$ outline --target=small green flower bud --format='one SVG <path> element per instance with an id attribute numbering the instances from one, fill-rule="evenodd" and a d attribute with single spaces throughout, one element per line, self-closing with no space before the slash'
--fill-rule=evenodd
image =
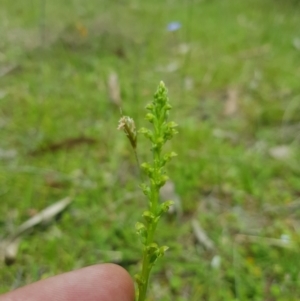
<path id="1" fill-rule="evenodd" d="M 160 251 L 157 244 L 155 243 L 150 244 L 147 248 L 147 252 L 149 259 L 150 264 L 154 264 L 159 256 Z"/>
<path id="2" fill-rule="evenodd" d="M 140 286 L 144 284 L 145 282 L 140 274 L 135 274 L 134 276 L 136 283 Z"/>
<path id="3" fill-rule="evenodd" d="M 146 138 L 148 138 L 152 143 L 153 141 L 153 133 L 152 131 L 145 128 L 141 128 L 139 131 L 139 133 L 144 134 Z"/>
<path id="4" fill-rule="evenodd" d="M 145 225 L 143 223 L 137 222 L 135 226 L 136 230 L 139 231 L 146 229 Z"/>
<path id="5" fill-rule="evenodd" d="M 139 222 L 137 222 L 135 226 L 137 233 L 140 237 L 142 243 L 144 244 L 146 243 L 147 235 L 147 230 L 144 224 L 143 224 Z"/>
<path id="6" fill-rule="evenodd" d="M 163 148 L 162 147 L 164 143 L 164 139 L 161 137 L 160 137 L 156 139 L 155 144 L 157 149 Z"/>
<path id="7" fill-rule="evenodd" d="M 153 111 L 154 107 L 152 103 L 151 103 L 147 105 L 146 108 L 147 110 L 152 111 Z"/>
<path id="8" fill-rule="evenodd" d="M 178 131 L 172 128 L 167 128 L 164 133 L 164 141 L 170 140 L 172 139 L 174 135 L 178 133 Z"/>
<path id="9" fill-rule="evenodd" d="M 147 120 L 151 123 L 153 123 L 153 122 L 155 118 L 155 116 L 153 115 L 154 114 L 148 113 L 145 118 Z"/>
<path id="10" fill-rule="evenodd" d="M 162 257 L 169 248 L 168 246 L 163 246 L 159 248 L 160 257 L 161 255 Z"/>
<path id="11" fill-rule="evenodd" d="M 162 159 L 161 164 L 161 166 L 163 166 L 172 159 L 172 158 L 177 156 L 178 155 L 174 152 L 170 152 L 170 153 L 165 154 Z"/>
<path id="12" fill-rule="evenodd" d="M 169 209 L 174 203 L 173 201 L 169 200 L 170 201 L 165 201 L 165 202 L 161 204 L 160 209 L 158 214 L 161 215 L 164 213 L 166 213 Z"/>
<path id="13" fill-rule="evenodd" d="M 147 223 L 152 223 L 155 218 L 154 214 L 153 213 L 149 211 L 145 211 L 142 216 L 143 216 Z"/>
<path id="14" fill-rule="evenodd" d="M 172 109 L 172 106 L 168 103 L 166 103 L 166 105 L 164 107 L 165 110 L 167 111 Z"/>
<path id="15" fill-rule="evenodd" d="M 158 245 L 156 243 L 152 243 L 148 246 L 147 247 L 147 253 L 150 255 L 159 250 Z"/>
<path id="16" fill-rule="evenodd" d="M 157 187 L 160 188 L 164 185 L 169 178 L 167 175 L 162 175 L 158 181 L 156 183 Z"/>
<path id="17" fill-rule="evenodd" d="M 150 187 L 144 183 L 143 182 L 140 186 L 140 187 L 145 195 L 148 197 L 150 196 L 151 192 Z"/>
<path id="18" fill-rule="evenodd" d="M 149 177 L 152 177 L 154 169 L 153 168 L 149 163 L 142 163 L 141 166 L 145 172 Z"/>
<path id="19" fill-rule="evenodd" d="M 149 262 L 152 264 L 154 264 L 158 258 L 163 256 L 165 252 L 168 248 L 167 246 L 158 247 L 156 243 L 152 244 L 148 247 L 147 248 L 149 258 Z"/>
<path id="20" fill-rule="evenodd" d="M 179 125 L 174 122 L 172 121 L 167 123 L 167 127 L 172 128 L 174 128 L 178 126 Z"/>

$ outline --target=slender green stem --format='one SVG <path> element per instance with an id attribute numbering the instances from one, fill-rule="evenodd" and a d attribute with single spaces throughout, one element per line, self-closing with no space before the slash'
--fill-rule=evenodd
<path id="1" fill-rule="evenodd" d="M 154 236 L 157 224 L 157 222 L 150 224 L 148 229 L 146 241 L 146 244 L 143 249 L 142 270 L 141 276 L 142 274 L 143 283 L 140 288 L 139 293 L 138 301 L 143 301 L 145 300 L 148 287 L 150 273 L 152 268 L 152 266 L 149 261 L 149 255 L 147 250 L 147 246 L 150 246 L 154 241 Z M 155 183 L 151 183 L 151 192 L 152 190 L 150 208 L 149 208 L 152 212 L 156 212 L 157 210 L 158 203 L 159 199 L 159 190 Z M 158 160 L 160 157 L 160 152 L 154 151 L 153 150 L 154 164 L 154 175 L 156 175 L 158 171 L 158 167 L 157 164 Z"/>
<path id="2" fill-rule="evenodd" d="M 152 267 L 149 261 L 149 258 L 146 245 L 145 247 L 144 245 L 142 264 L 142 274 L 143 284 L 140 288 L 138 301 L 143 301 L 145 300 L 148 287 L 149 279 L 150 274 Z M 157 224 L 153 224 L 151 228 L 149 230 L 147 240 L 147 245 L 149 245 L 153 243 L 153 238 Z"/>

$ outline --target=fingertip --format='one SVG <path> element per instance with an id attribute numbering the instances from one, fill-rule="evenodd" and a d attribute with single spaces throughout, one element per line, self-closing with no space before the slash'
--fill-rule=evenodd
<path id="1" fill-rule="evenodd" d="M 105 274 L 105 278 L 113 285 L 110 286 L 111 290 L 110 293 L 114 298 L 110 299 L 112 300 L 129 301 L 133 301 L 135 295 L 134 284 L 132 279 L 128 272 L 122 267 L 116 264 L 108 263 L 109 264 L 104 264 L 93 266 L 98 269 L 101 275 Z"/>
<path id="2" fill-rule="evenodd" d="M 91 266 L 36 282 L 32 284 L 16 290 L 0 297 L 0 301 L 41 301 L 39 300 L 48 301 L 83 301 L 134 301 L 134 284 L 128 272 L 122 267 L 115 264 L 101 264 Z"/>

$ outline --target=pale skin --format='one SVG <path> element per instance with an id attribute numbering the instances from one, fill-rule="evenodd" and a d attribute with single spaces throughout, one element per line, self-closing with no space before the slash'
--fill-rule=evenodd
<path id="1" fill-rule="evenodd" d="M 0 296 L 0 301 L 134 301 L 134 285 L 132 280 L 126 270 L 119 266 L 114 264 L 102 264 L 88 267 L 45 279 L 15 290 Z"/>

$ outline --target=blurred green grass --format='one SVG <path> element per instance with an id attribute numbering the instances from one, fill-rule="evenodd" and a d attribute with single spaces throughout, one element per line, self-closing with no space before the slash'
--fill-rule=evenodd
<path id="1" fill-rule="evenodd" d="M 149 300 L 298 300 L 300 296 L 300 268 L 297 249 L 299 242 L 299 209 L 288 209 L 299 200 L 300 187 L 299 180 L 300 79 L 299 58 L 299 5 L 292 1 L 253 0 L 249 1 L 129 1 L 46 1 L 45 14 L 40 1 L 14 2 L 5 0 L 2 4 L 0 23 L 0 67 L 17 66 L 12 72 L 0 78 L 0 161 L 0 238 L 4 238 L 34 213 L 67 196 L 74 196 L 74 203 L 59 219 L 47 227 L 39 227 L 22 241 L 16 264 L 8 267 L 0 262 L 0 293 L 64 271 L 100 262 L 116 261 L 134 274 L 139 268 L 140 247 L 136 242 L 134 226 L 145 206 L 145 201 L 138 188 L 139 178 L 133 155 L 125 138 L 116 129 L 120 113 L 109 100 L 106 83 L 111 71 L 117 72 L 120 82 L 123 112 L 135 118 L 137 126 L 144 126 L 145 105 L 150 101 L 159 81 L 165 80 L 174 107 L 172 120 L 178 122 L 180 133 L 169 146 L 179 154 L 169 168 L 169 174 L 182 201 L 183 217 L 163 219 L 158 239 L 171 246 L 167 255 L 155 268 Z M 218 248 L 215 253 L 208 252 L 196 242 L 190 223 L 192 218 L 197 219 Z M 96 143 L 79 143 L 72 147 L 46 151 L 48 146 L 87 136 Z M 148 157 L 150 147 L 140 137 L 139 146 L 140 161 Z M 166 31 L 167 23 L 176 20 L 183 25 L 179 31 L 171 33 Z M 256 238 L 240 242 L 237 238 L 239 233 Z M 274 154 L 279 145 L 285 147 L 283 157 Z M 276 246 L 267 238 L 274 238 L 281 242 L 281 246 Z M 293 247 L 287 248 L 284 243 L 287 236 Z M 9 149 L 17 155 L 5 155 Z M 226 113 L 231 104 L 234 112 Z M 45 31 L 40 27 L 44 21 Z"/>

